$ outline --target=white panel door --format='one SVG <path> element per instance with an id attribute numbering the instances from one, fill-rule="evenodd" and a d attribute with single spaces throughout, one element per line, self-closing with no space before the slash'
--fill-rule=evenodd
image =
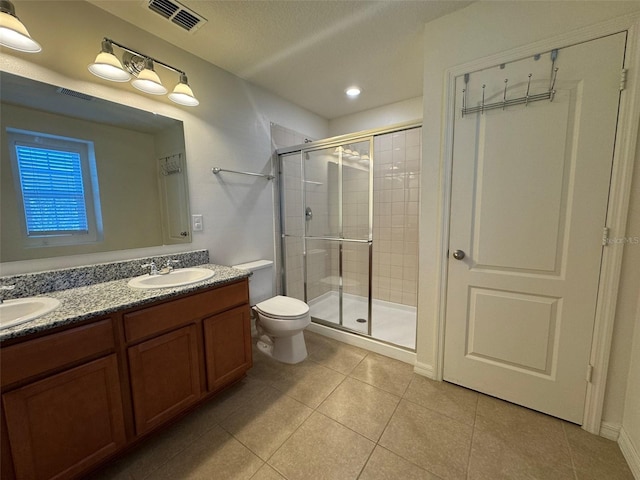
<path id="1" fill-rule="evenodd" d="M 445 340 L 444 379 L 509 401 L 577 423 L 582 423 L 587 382 L 586 375 L 591 345 L 602 251 L 602 233 L 606 215 L 626 34 L 621 33 L 559 50 L 556 65 L 558 69 L 554 101 L 541 101 L 461 116 L 462 89 L 467 87 L 467 105 L 480 99 L 485 84 L 485 104 L 502 101 L 506 82 L 508 99 L 525 96 L 530 73 L 530 95 L 548 90 L 551 73 L 550 53 L 542 55 L 539 60 L 527 59 L 471 74 L 466 85 L 463 76 L 456 80 L 457 110 L 455 124 Z M 456 249 L 465 253 L 462 259 L 454 259 Z"/>

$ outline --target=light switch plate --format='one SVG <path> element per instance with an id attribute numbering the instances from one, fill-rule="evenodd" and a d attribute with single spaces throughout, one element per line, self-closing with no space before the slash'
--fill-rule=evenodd
<path id="1" fill-rule="evenodd" d="M 201 214 L 193 214 L 192 217 L 192 230 L 195 231 L 202 231 L 203 229 L 203 215 Z"/>

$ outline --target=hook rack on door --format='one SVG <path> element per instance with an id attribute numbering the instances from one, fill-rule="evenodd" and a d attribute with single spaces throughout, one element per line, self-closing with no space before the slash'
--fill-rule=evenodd
<path id="1" fill-rule="evenodd" d="M 482 97 L 480 105 L 472 107 L 467 107 L 467 96 L 470 74 L 464 74 L 465 87 L 462 91 L 462 108 L 461 113 L 463 118 L 466 115 L 480 112 L 482 115 L 485 111 L 499 108 L 504 109 L 509 106 L 519 105 L 524 104 L 526 107 L 529 103 L 544 100 L 548 100 L 552 102 L 556 93 L 555 85 L 559 68 L 555 66 L 558 50 L 551 51 L 552 66 L 552 70 L 549 88 L 546 92 L 531 95 L 530 91 L 532 76 L 531 72 L 528 76 L 527 90 L 525 96 L 511 99 L 507 99 L 507 89 L 509 80 L 505 78 L 504 82 L 503 97 L 502 101 L 485 104 L 485 91 L 486 85 L 482 84 Z"/>
<path id="2" fill-rule="evenodd" d="M 166 176 L 177 173 L 181 173 L 181 160 L 182 154 L 178 153 L 178 154 L 171 155 L 160 159 L 160 168 L 162 175 Z"/>

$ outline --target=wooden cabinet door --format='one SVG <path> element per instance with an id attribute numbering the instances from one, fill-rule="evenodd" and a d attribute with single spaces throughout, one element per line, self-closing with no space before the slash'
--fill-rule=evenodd
<path id="1" fill-rule="evenodd" d="M 139 435 L 166 421 L 185 408 L 199 399 L 201 393 L 197 330 L 195 325 L 190 325 L 128 348 L 128 353 L 136 432 Z"/>
<path id="2" fill-rule="evenodd" d="M 252 357 L 250 323 L 250 319 L 248 306 L 242 306 L 205 319 L 203 323 L 204 329 L 208 390 L 213 391 L 242 376 L 252 366 Z"/>
<path id="3" fill-rule="evenodd" d="M 71 478 L 101 461 L 125 444 L 125 435 L 122 402 L 116 355 L 105 357 L 41 380 L 2 395 L 11 452 L 17 479 L 54 479 Z"/>

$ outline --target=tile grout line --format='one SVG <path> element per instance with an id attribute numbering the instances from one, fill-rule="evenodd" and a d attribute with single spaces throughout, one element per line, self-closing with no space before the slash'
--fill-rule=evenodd
<path id="1" fill-rule="evenodd" d="M 476 435 L 476 425 L 479 414 L 478 411 L 478 406 L 480 398 L 480 394 L 476 398 L 476 403 L 474 419 L 472 427 L 471 442 L 470 441 L 469 453 L 466 470 L 466 479 L 469 480 L 470 478 L 470 469 L 472 453 L 473 449 L 474 439 Z"/>
<path id="2" fill-rule="evenodd" d="M 287 477 L 273 465 L 268 462 L 273 458 L 273 457 L 298 430 L 304 425 L 315 412 L 323 414 L 317 410 L 326 400 L 345 380 L 349 376 L 325 366 L 307 357 L 308 360 L 318 366 L 331 370 L 344 376 L 344 377 L 316 407 L 312 407 L 291 396 L 285 391 L 279 389 L 272 385 L 269 386 L 281 392 L 289 398 L 312 410 L 308 417 L 296 427 L 283 441 L 278 447 L 264 462 L 264 463 L 273 469 L 286 479 Z M 245 445 L 251 452 L 255 454 L 249 447 Z"/>
<path id="3" fill-rule="evenodd" d="M 562 424 L 563 434 L 569 451 L 569 455 L 571 463 L 572 469 L 574 476 L 574 480 L 578 480 L 578 476 L 577 471 L 574 460 L 573 450 L 569 441 L 566 429 L 566 425 L 563 421 Z"/>
<path id="4" fill-rule="evenodd" d="M 191 447 L 202 437 L 214 428 L 218 427 L 231 435 L 220 423 L 214 420 L 212 425 L 194 438 L 191 442 L 187 443 L 183 448 L 178 450 L 175 454 L 167 456 L 165 461 L 163 462 L 154 469 L 141 477 L 141 480 L 146 480 L 152 478 L 151 475 L 155 473 L 170 462 L 179 455 Z M 177 422 L 167 428 L 163 433 L 167 433 L 172 428 L 176 428 L 183 421 L 190 417 L 195 411 L 191 411 L 184 416 Z M 132 452 L 138 449 L 143 450 L 146 444 L 151 442 L 142 441 Z M 134 478 L 130 471 L 132 466 L 126 468 L 126 472 L 133 480 Z"/>

